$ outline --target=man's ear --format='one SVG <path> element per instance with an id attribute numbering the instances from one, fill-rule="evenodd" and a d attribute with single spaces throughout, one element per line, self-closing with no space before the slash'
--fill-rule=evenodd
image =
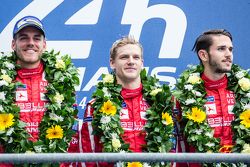
<path id="1" fill-rule="evenodd" d="M 12 42 L 11 47 L 15 52 L 15 47 L 16 49 L 15 44 L 15 40 L 13 38 Z"/>
<path id="2" fill-rule="evenodd" d="M 110 67 L 113 71 L 115 69 L 114 64 L 113 58 L 112 60 L 110 57 Z"/>
<path id="3" fill-rule="evenodd" d="M 198 51 L 198 55 L 201 60 L 206 62 L 206 60 L 207 62 L 209 58 L 208 55 L 207 51 L 203 49 L 202 49 Z"/>

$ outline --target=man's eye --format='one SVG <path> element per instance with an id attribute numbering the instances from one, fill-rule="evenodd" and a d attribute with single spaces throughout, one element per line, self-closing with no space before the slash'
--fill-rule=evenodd
<path id="1" fill-rule="evenodd" d="M 23 40 L 27 39 L 27 37 L 20 37 L 19 40 Z"/>
<path id="2" fill-rule="evenodd" d="M 36 38 L 34 38 L 34 40 L 39 41 L 42 39 L 39 37 Z"/>

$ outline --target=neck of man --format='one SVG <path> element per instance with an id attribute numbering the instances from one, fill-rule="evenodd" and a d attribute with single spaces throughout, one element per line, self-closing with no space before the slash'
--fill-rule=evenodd
<path id="1" fill-rule="evenodd" d="M 34 69 L 38 67 L 41 61 L 40 61 L 33 63 L 25 63 L 19 60 L 18 59 L 17 64 L 18 64 L 22 67 L 20 68 L 30 69 Z"/>
<path id="2" fill-rule="evenodd" d="M 225 73 L 219 73 L 210 71 L 205 69 L 204 72 L 205 76 L 211 80 L 215 81 L 219 80 L 225 76 Z"/>
<path id="3" fill-rule="evenodd" d="M 118 79 L 117 78 L 117 83 L 121 85 L 122 85 L 123 88 L 130 89 L 135 89 L 140 87 L 141 83 L 141 79 L 139 78 L 136 79 L 131 81 L 132 80 L 128 81 L 122 81 Z"/>

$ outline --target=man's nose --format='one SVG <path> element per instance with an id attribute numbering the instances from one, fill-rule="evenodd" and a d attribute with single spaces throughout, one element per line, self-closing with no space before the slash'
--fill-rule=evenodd
<path id="1" fill-rule="evenodd" d="M 226 55 L 228 57 L 232 57 L 233 55 L 233 51 L 229 48 L 227 48 Z"/>
<path id="2" fill-rule="evenodd" d="M 134 59 L 133 56 L 129 56 L 128 62 L 133 64 L 134 63 Z"/>
<path id="3" fill-rule="evenodd" d="M 31 46 L 35 45 L 34 44 L 34 41 L 31 37 L 28 41 L 28 45 Z"/>

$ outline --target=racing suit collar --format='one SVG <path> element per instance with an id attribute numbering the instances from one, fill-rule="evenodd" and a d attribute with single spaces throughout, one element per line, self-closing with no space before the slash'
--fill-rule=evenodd
<path id="1" fill-rule="evenodd" d="M 134 89 L 130 89 L 122 88 L 121 93 L 121 94 L 124 99 L 133 98 L 137 96 L 142 94 L 142 90 L 143 88 L 142 83 L 139 88 Z"/>
<path id="2" fill-rule="evenodd" d="M 17 70 L 17 73 L 20 78 L 29 78 L 33 76 L 36 76 L 43 73 L 44 67 L 43 63 L 41 62 L 37 68 L 32 69 L 28 69 L 24 68 Z"/>
<path id="3" fill-rule="evenodd" d="M 227 77 L 226 75 L 222 78 L 218 80 L 214 81 L 205 76 L 204 72 L 201 77 L 203 79 L 206 90 L 207 89 L 213 90 L 214 89 L 226 88 L 227 87 L 227 83 L 228 83 Z"/>

